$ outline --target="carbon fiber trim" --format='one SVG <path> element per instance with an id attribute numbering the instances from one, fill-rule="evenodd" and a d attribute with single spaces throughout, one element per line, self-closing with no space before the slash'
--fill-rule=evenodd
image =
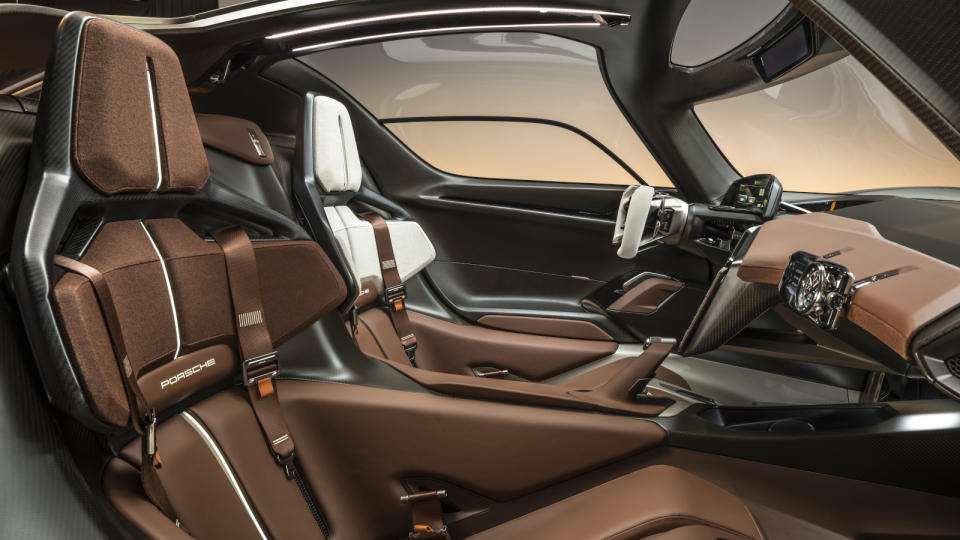
<path id="1" fill-rule="evenodd" d="M 679 350 L 682 355 L 691 356 L 713 350 L 724 344 L 745 328 L 755 319 L 779 302 L 779 298 L 776 287 L 771 285 L 752 283 L 741 280 L 736 274 L 737 264 L 721 269 L 683 339 Z"/>

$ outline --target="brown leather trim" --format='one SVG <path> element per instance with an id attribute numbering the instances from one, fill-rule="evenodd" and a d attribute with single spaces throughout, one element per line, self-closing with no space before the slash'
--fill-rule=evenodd
<path id="1" fill-rule="evenodd" d="M 5 10 L 0 25 L 0 50 L 4 51 L 3 57 L 0 63 L 0 70 L 29 69 L 34 69 L 46 66 L 61 16 L 54 9 L 47 9 L 18 13 Z"/>
<path id="2" fill-rule="evenodd" d="M 417 356 L 418 366 L 428 370 L 462 374 L 472 374 L 472 368 L 488 366 L 507 369 L 512 373 L 529 380 L 539 381 L 609 355 L 616 351 L 617 343 L 610 341 L 582 340 L 508 332 L 471 325 L 459 325 L 414 312 L 409 313 L 419 341 Z"/>
<path id="3" fill-rule="evenodd" d="M 352 538 L 401 538 L 410 530 L 410 509 L 397 501 L 405 492 L 399 482 L 405 478 L 433 478 L 450 482 L 489 499 L 508 500 L 537 490 L 627 456 L 648 450 L 664 441 L 665 432 L 655 423 L 634 418 L 522 406 L 344 384 L 280 380 L 277 385 L 287 421 L 298 438 L 298 455 L 304 471 L 310 476 L 332 524 L 349 524 Z"/>
<path id="4" fill-rule="evenodd" d="M 626 396 L 621 399 L 614 399 L 602 392 L 592 393 L 564 386 L 521 381 L 485 378 L 430 371 L 414 367 L 404 363 L 381 358 L 382 360 L 429 389 L 445 394 L 480 399 L 549 407 L 589 410 L 646 416 L 655 416 L 664 410 L 664 406 L 637 403 L 628 401 Z M 616 375 L 627 367 L 627 362 L 623 361 L 612 363 L 611 377 L 604 382 L 611 382 Z M 630 362 L 638 358 L 623 359 Z"/>
<path id="5" fill-rule="evenodd" d="M 777 285 L 791 254 L 801 250 L 820 256 L 837 251 L 842 252 L 829 260 L 850 269 L 856 280 L 899 268 L 900 274 L 869 284 L 857 290 L 847 315 L 848 319 L 870 333 L 906 359 L 909 343 L 916 331 L 946 312 L 960 304 L 960 269 L 929 256 L 883 238 L 870 223 L 825 213 L 810 213 L 764 223 L 744 258 L 737 275 L 743 280 Z"/>
<path id="6" fill-rule="evenodd" d="M 178 527 L 151 503 L 147 500 L 140 483 L 140 471 L 132 465 L 119 458 L 113 458 L 105 466 L 102 482 L 104 494 L 109 502 L 119 511 L 122 516 L 132 523 L 147 537 L 153 539 L 188 540 L 194 538 Z"/>
<path id="7" fill-rule="evenodd" d="M 216 458 L 202 438 L 180 414 L 160 424 L 157 429 L 157 437 L 164 466 L 159 469 L 159 476 L 174 508 L 176 515 L 194 538 L 240 538 L 259 539 L 255 526 Z M 127 444 L 120 456 L 129 463 L 138 464 L 140 456 L 140 439 Z M 269 460 L 269 453 L 259 440 L 257 445 Z M 255 431 L 246 435 L 252 439 L 257 436 Z M 273 469 L 282 473 L 277 465 L 271 465 Z M 243 478 L 238 478 L 245 493 Z M 229 467 L 235 471 L 235 467 L 228 462 Z"/>
<path id="8" fill-rule="evenodd" d="M 255 165 L 271 165 L 274 160 L 274 154 L 267 138 L 258 125 L 251 121 L 245 119 L 223 115 L 209 114 L 197 114 L 196 117 L 199 130 L 203 143 L 208 146 Z M 258 151 L 258 144 L 262 154 Z"/>
<path id="9" fill-rule="evenodd" d="M 638 283 L 610 305 L 607 309 L 632 313 L 651 314 L 657 311 L 662 303 L 666 301 L 669 297 L 683 287 L 683 283 L 675 280 L 654 277 L 650 277 Z"/>
<path id="10" fill-rule="evenodd" d="M 597 538 L 624 540 L 635 539 L 689 525 L 707 526 L 718 532 L 720 538 L 761 539 L 762 535 L 746 506 L 735 497 L 717 486 L 674 467 L 658 465 L 636 471 L 470 537 L 471 540 L 530 538 L 533 532 L 539 537 L 564 540 L 568 539 Z"/>
<path id="11" fill-rule="evenodd" d="M 588 321 L 554 318 L 500 315 L 484 315 L 477 320 L 479 324 L 498 329 L 516 332 L 548 336 L 593 340 L 613 341 L 612 336 L 594 324 Z"/>
<path id="12" fill-rule="evenodd" d="M 319 531 L 295 482 L 287 479 L 282 468 L 278 465 L 264 444 L 257 440 L 260 429 L 248 403 L 239 390 L 233 389 L 215 395 L 192 407 L 191 412 L 201 419 L 218 443 L 246 490 L 251 502 L 256 509 L 273 538 L 320 538 Z M 323 507 L 324 501 L 318 502 Z"/>
<path id="13" fill-rule="evenodd" d="M 147 403 L 159 411 L 203 389 L 213 387 L 218 383 L 228 379 L 237 371 L 237 362 L 234 353 L 229 346 L 220 344 L 181 356 L 162 366 L 140 377 L 138 384 Z"/>
<path id="14" fill-rule="evenodd" d="M 634 466 L 645 466 L 658 463 L 678 467 L 721 487 L 737 496 L 750 507 L 768 538 L 823 538 L 833 534 L 841 538 L 864 538 L 875 536 L 914 538 L 960 538 L 960 520 L 956 519 L 960 504 L 956 498 L 758 462 L 672 447 L 662 446 L 638 457 Z"/>

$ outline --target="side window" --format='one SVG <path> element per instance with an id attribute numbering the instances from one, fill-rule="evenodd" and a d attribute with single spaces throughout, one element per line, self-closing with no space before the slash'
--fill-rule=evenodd
<path id="1" fill-rule="evenodd" d="M 616 184 L 638 184 L 638 177 L 652 186 L 673 185 L 624 116 L 606 86 L 595 47 L 562 37 L 526 32 L 495 32 L 421 37 L 321 51 L 304 56 L 300 59 L 342 87 L 383 123 L 407 146 L 435 168 L 456 174 L 487 178 Z"/>
<path id="2" fill-rule="evenodd" d="M 404 144 L 437 169 L 457 175 L 485 178 L 608 184 L 634 184 L 638 181 L 599 146 L 576 132 L 567 128 L 545 123 L 479 120 L 475 121 L 427 121 L 391 122 L 386 125 Z"/>

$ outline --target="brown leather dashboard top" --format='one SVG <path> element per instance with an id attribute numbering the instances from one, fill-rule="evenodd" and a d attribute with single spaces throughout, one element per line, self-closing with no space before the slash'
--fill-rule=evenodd
<path id="1" fill-rule="evenodd" d="M 804 251 L 820 256 L 839 251 L 830 261 L 846 267 L 857 280 L 899 268 L 900 274 L 868 284 L 857 290 L 845 315 L 847 319 L 870 333 L 906 359 L 910 340 L 918 330 L 960 303 L 960 269 L 932 257 L 883 238 L 871 223 L 825 213 L 810 213 L 771 221 L 764 224 L 745 255 L 737 275 L 746 281 L 778 285 L 791 255 L 797 251 Z"/>

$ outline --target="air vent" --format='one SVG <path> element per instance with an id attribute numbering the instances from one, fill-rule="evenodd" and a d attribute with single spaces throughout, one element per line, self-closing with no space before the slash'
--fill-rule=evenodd
<path id="1" fill-rule="evenodd" d="M 954 377 L 960 378 L 960 354 L 946 361 L 945 363 L 948 370 Z"/>

